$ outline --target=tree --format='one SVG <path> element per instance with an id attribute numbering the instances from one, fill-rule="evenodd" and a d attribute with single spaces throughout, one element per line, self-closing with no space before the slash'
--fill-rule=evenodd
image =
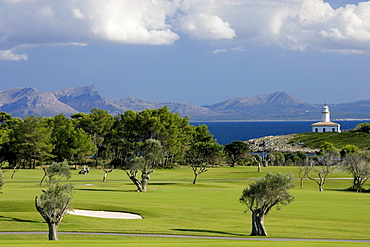
<path id="1" fill-rule="evenodd" d="M 103 182 L 105 182 L 107 177 L 107 174 L 113 171 L 114 169 L 114 165 L 111 165 L 111 169 L 108 170 L 107 168 L 106 170 L 103 164 L 102 169 L 104 171 Z"/>
<path id="2" fill-rule="evenodd" d="M 338 151 L 329 150 L 331 151 L 326 151 L 324 155 L 318 157 L 316 164 L 311 162 L 311 166 L 310 166 L 306 168 L 310 170 L 307 173 L 307 177 L 311 180 L 315 181 L 319 187 L 320 192 L 324 191 L 324 187 L 326 180 L 327 176 L 337 168 L 340 160 L 340 156 Z M 312 178 L 310 174 L 311 170 L 315 172 L 318 176 L 318 178 Z"/>
<path id="3" fill-rule="evenodd" d="M 341 149 L 340 153 L 342 158 L 345 158 L 347 154 L 358 154 L 360 151 L 358 147 L 355 145 L 349 144 L 345 146 Z"/>
<path id="4" fill-rule="evenodd" d="M 363 132 L 369 134 L 370 132 L 370 123 L 360 123 L 362 124 L 358 124 L 355 128 L 354 131 L 357 132 Z"/>
<path id="5" fill-rule="evenodd" d="M 224 157 L 223 146 L 217 143 L 213 136 L 208 129 L 208 125 L 197 125 L 191 133 L 191 137 L 190 142 L 185 153 L 185 159 L 186 163 L 191 165 L 194 175 L 193 184 L 196 184 L 199 175 L 207 171 L 217 163 Z"/>
<path id="6" fill-rule="evenodd" d="M 318 154 L 322 156 L 325 155 L 326 152 L 338 152 L 338 151 L 335 147 L 333 143 L 325 141 L 321 146 L 320 144 L 320 150 Z"/>
<path id="7" fill-rule="evenodd" d="M 271 165 L 273 165 L 280 166 L 285 164 L 285 157 L 283 153 L 281 152 L 276 151 L 272 151 L 267 155 L 267 159 Z"/>
<path id="8" fill-rule="evenodd" d="M 261 172 L 262 170 L 262 165 L 264 161 L 262 157 L 261 156 L 257 154 L 254 154 L 252 155 L 251 156 L 252 161 L 253 159 L 254 165 L 255 163 L 258 167 L 258 172 Z"/>
<path id="9" fill-rule="evenodd" d="M 347 154 L 345 158 L 343 160 L 343 164 L 346 170 L 347 170 L 352 174 L 353 178 L 353 183 L 351 187 L 351 188 L 356 190 L 357 192 L 361 192 L 364 184 L 370 177 L 370 162 L 369 158 L 364 155 L 353 153 L 351 154 Z"/>
<path id="10" fill-rule="evenodd" d="M 48 125 L 52 128 L 51 139 L 53 146 L 52 154 L 54 155 L 53 159 L 58 162 L 61 162 L 65 160 L 69 161 L 78 159 L 79 156 L 84 155 L 92 155 L 96 151 L 92 142 L 91 144 L 91 136 L 87 135 L 81 128 L 76 128 L 74 120 L 68 118 L 62 114 L 58 114 L 53 118 L 48 118 Z"/>
<path id="11" fill-rule="evenodd" d="M 120 154 L 116 158 L 126 161 L 130 153 L 135 153 L 139 152 L 140 145 L 148 139 L 152 139 L 159 140 L 164 149 L 165 155 L 165 161 L 162 166 L 170 167 L 173 163 L 182 159 L 184 155 L 184 152 L 191 139 L 191 134 L 194 130 L 194 126 L 190 124 L 188 117 L 183 118 L 177 113 L 172 113 L 166 106 L 158 109 L 148 109 L 140 112 L 128 111 L 115 117 L 114 135 L 116 140 L 119 140 L 114 145 L 117 150 L 117 154 Z"/>
<path id="12" fill-rule="evenodd" d="M 277 173 L 276 175 L 268 174 L 261 179 L 255 182 L 250 184 L 247 188 L 243 190 L 242 194 L 239 200 L 242 204 L 245 204 L 252 213 L 252 227 L 251 236 L 268 236 L 264 225 L 264 220 L 267 215 L 271 209 L 275 206 L 280 210 L 280 206 L 288 204 L 294 200 L 294 197 L 287 192 L 294 187 L 293 178 L 293 174 L 289 174 Z"/>
<path id="13" fill-rule="evenodd" d="M 8 114 L 4 112 L 0 112 L 0 144 L 1 142 L 0 149 L 0 160 L 1 164 L 3 164 L 7 161 L 11 167 L 15 167 L 16 165 L 16 158 L 17 152 L 12 150 L 11 147 L 11 134 L 14 128 L 18 123 L 22 121 L 21 119 L 17 118 L 12 118 L 11 114 Z"/>
<path id="14" fill-rule="evenodd" d="M 196 184 L 199 175 L 207 171 L 216 164 L 220 162 L 223 157 L 223 146 L 217 143 L 213 142 L 198 142 L 191 145 L 185 156 L 187 161 L 191 166 L 193 171 L 194 177 L 193 184 Z"/>
<path id="15" fill-rule="evenodd" d="M 86 114 L 82 113 L 74 114 L 70 117 L 75 118 L 78 124 L 77 126 L 82 128 L 87 134 L 91 135 L 93 142 L 97 149 L 95 155 L 96 167 L 98 163 L 98 158 L 104 142 L 105 136 L 110 132 L 115 120 L 113 118 L 107 111 L 95 108 L 93 108 L 90 114 Z"/>
<path id="16" fill-rule="evenodd" d="M 156 167 L 160 166 L 164 159 L 164 149 L 159 140 L 148 139 L 144 143 L 141 148 L 140 156 L 135 156 L 134 158 L 130 159 L 129 164 L 130 172 L 125 171 L 129 177 L 137 187 L 139 192 L 145 192 L 147 189 L 147 185 L 150 179 L 150 175 Z M 138 171 L 141 171 L 141 182 L 137 177 Z"/>
<path id="17" fill-rule="evenodd" d="M 237 163 L 240 160 L 245 159 L 250 151 L 249 145 L 242 141 L 234 141 L 224 146 L 224 148 L 226 155 L 226 159 L 228 163 L 231 167 L 234 167 Z"/>
<path id="18" fill-rule="evenodd" d="M 35 168 L 36 161 L 44 161 L 44 160 L 52 157 L 51 152 L 53 147 L 51 141 L 51 135 L 52 129 L 48 127 L 46 121 L 41 117 L 37 117 L 32 115 L 25 118 L 14 126 L 13 130 L 10 135 L 11 139 L 11 148 L 12 152 L 16 153 L 19 158 L 23 163 L 23 168 L 27 162 L 31 168 Z"/>
<path id="19" fill-rule="evenodd" d="M 70 183 L 62 183 L 61 180 L 62 178 L 69 179 L 71 176 L 71 172 L 69 168 L 68 163 L 65 161 L 61 163 L 54 163 L 45 170 L 47 175 L 46 180 L 47 186 L 46 190 L 42 189 L 43 193 L 40 197 L 36 196 L 35 199 L 35 205 L 37 210 L 48 224 L 49 232 L 49 240 L 58 240 L 58 227 L 64 215 L 68 213 L 68 209 L 70 202 L 72 198 L 73 189 L 73 185 Z"/>
<path id="20" fill-rule="evenodd" d="M 308 177 L 309 173 L 312 169 L 314 165 L 314 160 L 311 158 L 305 158 L 307 159 L 300 160 L 298 163 L 298 173 L 300 180 L 300 188 L 303 188 L 303 179 Z"/>
<path id="21" fill-rule="evenodd" d="M 3 180 L 3 173 L 1 169 L 0 170 L 0 191 L 2 188 L 4 183 Z"/>

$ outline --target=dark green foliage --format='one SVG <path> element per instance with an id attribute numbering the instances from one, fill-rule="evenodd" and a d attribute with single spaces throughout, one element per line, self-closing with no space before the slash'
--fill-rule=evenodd
<path id="1" fill-rule="evenodd" d="M 231 167 L 234 167 L 238 162 L 239 161 L 246 158 L 250 151 L 249 145 L 242 141 L 235 141 L 233 142 L 228 144 L 224 146 L 224 150 L 226 154 L 226 159 L 228 163 Z"/>
<path id="2" fill-rule="evenodd" d="M 355 145 L 350 145 L 350 144 L 345 146 L 341 149 L 340 153 L 342 158 L 346 157 L 348 153 L 349 154 L 358 154 L 359 152 L 359 148 Z"/>
<path id="3" fill-rule="evenodd" d="M 193 184 L 196 184 L 199 175 L 207 171 L 216 164 L 219 164 L 224 157 L 223 146 L 217 143 L 209 131 L 207 125 L 199 125 L 201 126 L 196 126 L 188 148 L 185 154 L 185 161 L 191 165 L 194 175 Z"/>
<path id="4" fill-rule="evenodd" d="M 361 132 L 369 134 L 370 132 L 370 123 L 360 123 L 362 124 L 358 124 L 355 128 L 354 131 L 357 132 Z"/>
<path id="5" fill-rule="evenodd" d="M 62 114 L 56 116 L 53 118 L 49 118 L 49 126 L 52 128 L 51 139 L 53 146 L 52 154 L 54 155 L 54 160 L 58 162 L 65 160 L 78 160 L 82 157 L 92 155 L 96 151 L 92 142 L 91 136 L 87 135 L 81 128 L 76 128 L 75 121 L 66 117 Z"/>
<path id="6" fill-rule="evenodd" d="M 118 150 L 114 153 L 121 155 L 119 157 L 115 157 L 115 159 L 123 159 L 124 164 L 127 158 L 139 152 L 141 146 L 147 139 L 154 139 L 160 141 L 165 153 L 165 161 L 163 165 L 165 167 L 171 167 L 174 162 L 182 160 L 185 151 L 193 136 L 194 126 L 190 125 L 188 117 L 181 118 L 179 114 L 170 112 L 166 106 L 158 109 L 150 109 L 139 112 L 135 112 L 130 110 L 118 115 L 115 119 L 114 131 L 112 136 L 116 141 L 112 148 Z"/>
<path id="7" fill-rule="evenodd" d="M 47 122 L 41 117 L 36 117 L 32 115 L 29 117 L 25 117 L 23 121 L 18 122 L 12 129 L 10 133 L 10 150 L 16 155 L 17 159 L 22 163 L 24 168 L 28 164 L 30 168 L 35 168 L 36 164 L 36 160 L 41 162 L 49 159 L 52 157 L 51 153 L 52 149 L 51 136 L 52 128 L 47 127 Z"/>

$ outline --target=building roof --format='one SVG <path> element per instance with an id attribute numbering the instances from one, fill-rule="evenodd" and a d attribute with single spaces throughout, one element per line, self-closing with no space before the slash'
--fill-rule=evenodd
<path id="1" fill-rule="evenodd" d="M 332 122 L 318 122 L 311 125 L 312 126 L 320 126 L 318 127 L 323 126 L 339 126 L 340 124 Z"/>

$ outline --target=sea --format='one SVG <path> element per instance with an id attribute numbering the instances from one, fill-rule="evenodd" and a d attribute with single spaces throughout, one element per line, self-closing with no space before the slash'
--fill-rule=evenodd
<path id="1" fill-rule="evenodd" d="M 290 134 L 308 132 L 312 132 L 311 125 L 318 121 L 258 121 L 254 122 L 191 122 L 191 124 L 195 126 L 204 124 L 208 126 L 208 129 L 217 141 L 220 144 L 225 145 L 237 140 L 244 141 L 251 139 L 267 136 L 285 135 Z M 349 121 L 333 121 L 340 124 L 342 130 L 347 130 L 355 128 L 358 124 L 370 121 Z"/>

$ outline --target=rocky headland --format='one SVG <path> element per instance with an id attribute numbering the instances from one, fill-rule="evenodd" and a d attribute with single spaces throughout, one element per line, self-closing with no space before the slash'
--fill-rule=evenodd
<path id="1" fill-rule="evenodd" d="M 267 136 L 260 138 L 251 139 L 245 142 L 250 146 L 252 152 L 270 152 L 274 151 L 283 152 L 299 152 L 301 151 L 307 153 L 315 153 L 319 151 L 319 149 L 315 149 L 304 147 L 304 143 L 298 143 L 293 141 L 295 134 L 290 134 L 290 135 L 268 136 Z"/>

